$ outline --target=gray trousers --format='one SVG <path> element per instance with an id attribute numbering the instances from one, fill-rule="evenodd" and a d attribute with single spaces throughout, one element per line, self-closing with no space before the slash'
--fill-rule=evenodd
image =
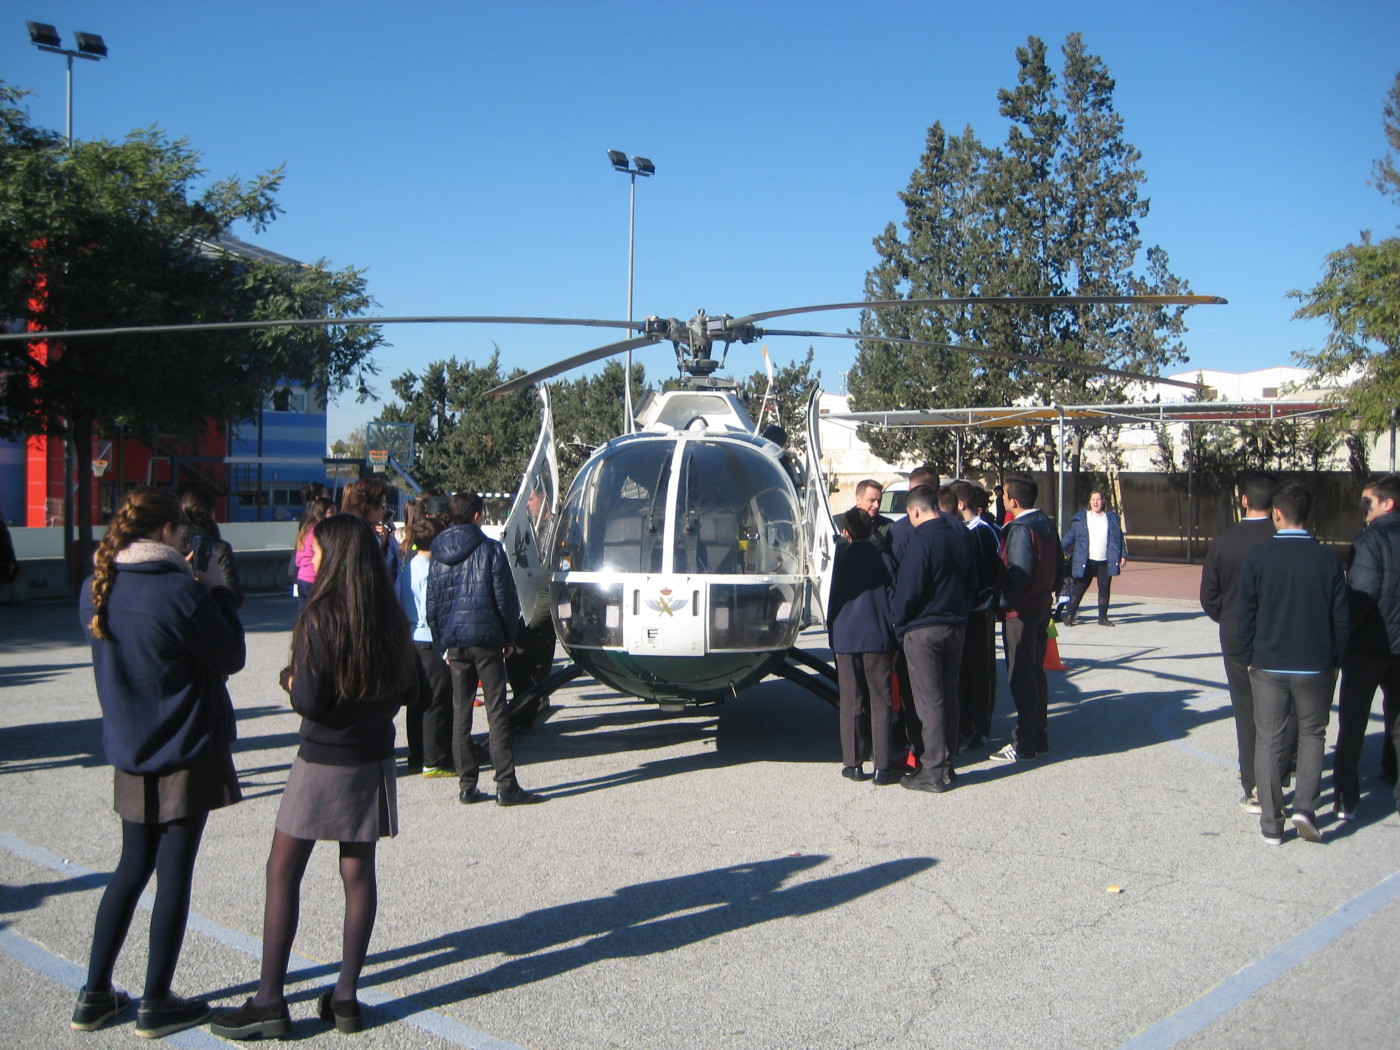
<path id="1" fill-rule="evenodd" d="M 1241 785 L 1246 795 L 1254 793 L 1257 787 L 1255 768 L 1256 736 L 1254 700 L 1250 674 L 1242 656 L 1222 652 L 1237 738 L 1237 752 Z M 1282 751 L 1283 766 L 1279 771 L 1281 780 L 1286 779 L 1293 766 L 1297 742 L 1297 725 L 1290 709 L 1287 713 L 1286 733 Z"/>
<path id="2" fill-rule="evenodd" d="M 912 629 L 903 636 L 902 643 L 908 666 L 914 705 L 920 722 L 923 751 L 919 758 L 920 768 L 938 779 L 943 779 L 952 767 L 951 758 L 959 739 L 959 713 L 958 684 L 965 625 L 945 624 Z"/>
<path id="3" fill-rule="evenodd" d="M 843 765 L 849 767 L 860 766 L 869 747 L 874 768 L 887 771 L 892 765 L 890 723 L 891 717 L 891 677 L 894 662 L 892 653 L 836 653 L 835 657 L 839 684 L 839 726 Z"/>
<path id="4" fill-rule="evenodd" d="M 1255 771 L 1262 776 L 1257 786 L 1261 815 L 1261 829 L 1265 834 L 1280 835 L 1283 828 L 1283 793 L 1281 769 L 1286 767 L 1287 724 L 1290 713 L 1296 718 L 1297 731 L 1294 811 L 1313 819 L 1316 814 L 1325 747 L 1325 737 L 1337 675 L 1335 668 L 1319 674 L 1285 674 L 1254 669 L 1250 671 L 1255 713 L 1256 733 Z"/>

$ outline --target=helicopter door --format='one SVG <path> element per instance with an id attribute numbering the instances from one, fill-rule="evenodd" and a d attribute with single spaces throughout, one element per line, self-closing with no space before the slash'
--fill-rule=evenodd
<path id="1" fill-rule="evenodd" d="M 541 430 L 502 533 L 502 542 L 508 556 L 524 620 L 531 627 L 549 620 L 549 556 L 557 507 L 558 479 L 556 452 L 553 439 L 552 416 L 547 383 L 540 383 L 537 387 L 541 401 Z"/>
<path id="2" fill-rule="evenodd" d="M 806 547 L 809 559 L 806 622 L 826 625 L 825 617 L 830 593 L 832 564 L 834 557 L 836 531 L 830 512 L 827 496 L 828 488 L 820 466 L 821 448 L 819 437 L 819 411 L 820 389 L 814 387 L 807 406 L 807 459 L 802 496 L 805 522 L 808 531 Z"/>

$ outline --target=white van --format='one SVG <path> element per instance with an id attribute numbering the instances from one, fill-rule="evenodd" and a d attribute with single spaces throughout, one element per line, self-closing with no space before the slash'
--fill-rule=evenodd
<path id="1" fill-rule="evenodd" d="M 906 479 L 890 483 L 882 492 L 879 507 L 879 513 L 892 520 L 897 520 L 906 516 L 906 502 L 909 490 L 909 483 Z M 972 481 L 971 484 L 983 487 L 980 482 Z M 949 479 L 950 481 L 963 479 Z"/>
<path id="2" fill-rule="evenodd" d="M 906 516 L 905 506 L 909 490 L 909 484 L 907 480 L 899 480 L 891 483 L 883 489 L 879 504 L 879 513 L 892 520 L 897 520 Z"/>

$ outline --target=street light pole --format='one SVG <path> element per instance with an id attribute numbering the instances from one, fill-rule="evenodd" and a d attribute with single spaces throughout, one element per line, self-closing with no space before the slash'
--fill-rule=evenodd
<path id="1" fill-rule="evenodd" d="M 73 57 L 99 61 L 107 56 L 108 50 L 101 35 L 78 31 L 74 34 L 77 50 L 63 48 L 61 38 L 53 25 L 29 21 L 27 27 L 31 41 L 39 50 L 66 56 L 66 138 L 70 151 L 74 141 L 73 124 Z M 74 478 L 76 443 L 79 437 L 66 422 L 65 426 L 63 498 L 63 546 L 66 580 L 71 584 L 83 568 L 73 564 L 74 492 L 78 484 L 91 484 L 87 480 Z M 86 434 L 81 439 L 91 442 L 92 434 Z M 120 477 L 116 488 L 120 491 Z"/>
<path id="2" fill-rule="evenodd" d="M 53 25 L 29 21 L 27 26 L 31 41 L 40 50 L 65 56 L 67 61 L 66 88 L 66 136 L 69 147 L 73 145 L 73 58 L 78 58 L 99 61 L 107 56 L 108 50 L 102 37 L 98 34 L 75 32 L 76 50 L 64 48 L 60 37 Z"/>
<path id="3" fill-rule="evenodd" d="M 630 323 L 633 319 L 634 238 L 635 226 L 635 192 L 637 176 L 649 177 L 655 173 L 655 166 L 649 159 L 638 156 L 631 158 L 631 167 L 624 152 L 608 149 L 607 154 L 614 169 L 628 175 L 630 181 L 627 319 Z M 626 354 L 624 366 L 624 423 L 625 433 L 632 434 L 634 426 L 631 383 L 632 356 L 630 348 Z"/>

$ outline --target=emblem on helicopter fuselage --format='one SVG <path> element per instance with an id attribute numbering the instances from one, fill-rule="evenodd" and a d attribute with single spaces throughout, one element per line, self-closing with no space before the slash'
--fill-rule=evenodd
<path id="1" fill-rule="evenodd" d="M 645 605 L 655 611 L 664 613 L 669 616 L 673 616 L 687 607 L 690 600 L 682 598 L 672 598 L 673 591 L 669 588 L 663 588 L 659 593 L 658 599 L 645 599 Z"/>

